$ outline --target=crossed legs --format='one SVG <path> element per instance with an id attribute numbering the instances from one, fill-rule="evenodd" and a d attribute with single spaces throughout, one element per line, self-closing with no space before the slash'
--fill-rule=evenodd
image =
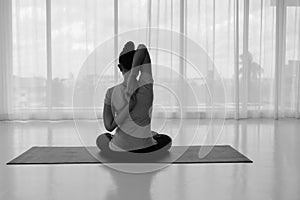
<path id="1" fill-rule="evenodd" d="M 147 153 L 159 151 L 168 151 L 171 147 L 172 143 L 172 139 L 168 136 L 163 134 L 156 134 L 152 137 L 157 141 L 157 144 L 152 146 L 141 149 L 133 150 L 128 152 L 137 153 Z M 113 135 L 109 133 L 106 133 L 99 135 L 96 141 L 97 146 L 102 152 L 107 153 L 124 153 L 111 150 L 109 147 L 109 142 L 112 140 L 113 136 Z"/>

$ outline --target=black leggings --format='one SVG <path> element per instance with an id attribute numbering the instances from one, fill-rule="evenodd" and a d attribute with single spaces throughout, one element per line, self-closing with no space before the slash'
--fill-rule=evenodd
<path id="1" fill-rule="evenodd" d="M 140 149 L 128 151 L 129 152 L 122 152 L 114 151 L 109 148 L 109 143 L 111 140 L 113 136 L 109 133 L 105 133 L 98 136 L 96 143 L 99 149 L 104 153 L 119 154 L 131 152 L 132 153 L 141 153 L 160 152 L 169 150 L 172 144 L 172 140 L 169 136 L 162 134 L 157 134 L 152 137 L 157 141 L 157 144 L 152 146 Z"/>

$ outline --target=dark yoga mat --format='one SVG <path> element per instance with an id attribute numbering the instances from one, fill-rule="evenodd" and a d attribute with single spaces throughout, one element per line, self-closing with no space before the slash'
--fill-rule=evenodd
<path id="1" fill-rule="evenodd" d="M 173 146 L 169 152 L 165 152 L 165 154 L 156 154 L 151 156 L 143 155 L 138 157 L 134 156 L 134 157 L 121 156 L 121 159 L 109 158 L 101 153 L 99 151 L 97 147 L 48 147 L 33 147 L 8 163 L 8 165 L 37 164 L 82 164 L 105 163 L 176 163 L 181 164 L 204 163 L 252 163 L 252 161 L 229 145 L 218 145 L 216 146 L 192 146 L 188 147 L 184 146 Z M 201 147 L 201 152 L 208 152 L 204 158 L 199 158 L 199 151 Z"/>

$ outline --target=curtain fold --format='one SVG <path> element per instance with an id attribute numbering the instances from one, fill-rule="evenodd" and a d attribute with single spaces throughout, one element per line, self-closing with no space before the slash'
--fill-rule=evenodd
<path id="1" fill-rule="evenodd" d="M 11 90 L 10 92 L 11 87 L 10 83 L 11 83 L 12 59 L 12 5 L 10 0 L 2 0 L 0 3 L 0 95 L 1 93 L 0 100 L 0 120 L 9 119 L 9 115 L 11 108 L 10 99 L 11 101 Z"/>
<path id="2" fill-rule="evenodd" d="M 300 0 L 190 0 L 172 0 L 168 1 L 150 0 L 107 1 L 103 0 L 25 0 L 0 0 L 0 6 L 0 67 L 0 120 L 11 119 L 73 119 L 73 92 L 77 85 L 78 74 L 85 74 L 81 87 L 82 103 L 83 107 L 76 108 L 82 119 L 100 118 L 106 89 L 123 80 L 117 66 L 117 57 L 125 42 L 126 33 L 135 30 L 148 29 L 148 31 L 132 35 L 132 40 L 137 43 L 142 42 L 149 46 L 153 65 L 154 80 L 158 83 L 154 88 L 155 94 L 153 116 L 171 118 L 175 117 L 200 118 L 221 117 L 238 119 L 263 117 L 274 118 L 291 117 L 300 118 Z M 110 43 L 106 41 L 112 41 L 112 46 L 105 46 L 104 59 L 113 58 L 108 66 L 103 65 L 102 55 L 97 56 L 93 54 L 99 46 Z M 50 21 L 51 25 L 50 34 L 47 39 L 47 25 Z M 171 51 L 158 50 L 156 46 L 163 46 Z M 189 60 L 203 59 L 198 63 L 190 63 Z M 195 43 L 202 51 L 193 51 Z M 165 36 L 158 29 L 169 30 Z M 51 50 L 51 62 L 46 61 Z M 83 70 L 83 64 L 92 66 Z M 175 34 L 181 34 L 185 36 L 178 38 Z M 47 11 L 51 10 L 51 15 L 47 15 Z M 178 49 L 179 55 L 174 54 Z M 158 28 L 153 31 L 149 28 Z"/>

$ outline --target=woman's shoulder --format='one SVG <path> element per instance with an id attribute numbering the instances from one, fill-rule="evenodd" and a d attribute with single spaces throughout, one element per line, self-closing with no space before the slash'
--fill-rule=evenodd
<path id="1" fill-rule="evenodd" d="M 114 86 L 109 88 L 108 89 L 106 93 L 106 95 L 111 97 L 120 98 L 124 96 L 126 87 L 122 84 L 118 84 Z"/>
<path id="2" fill-rule="evenodd" d="M 113 87 L 108 88 L 106 92 L 106 96 L 111 96 L 112 93 L 114 89 L 114 85 Z"/>
<path id="3" fill-rule="evenodd" d="M 112 93 L 118 90 L 123 90 L 124 85 L 123 87 L 122 84 L 118 84 L 116 85 L 115 85 L 107 89 L 107 93 Z"/>

